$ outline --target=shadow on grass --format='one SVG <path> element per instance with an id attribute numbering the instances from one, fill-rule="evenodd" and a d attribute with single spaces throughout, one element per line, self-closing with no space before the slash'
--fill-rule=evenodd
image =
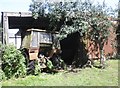
<path id="1" fill-rule="evenodd" d="M 105 69 L 105 66 L 99 66 L 101 65 L 97 66 L 93 66 L 96 68 L 101 69 Z"/>

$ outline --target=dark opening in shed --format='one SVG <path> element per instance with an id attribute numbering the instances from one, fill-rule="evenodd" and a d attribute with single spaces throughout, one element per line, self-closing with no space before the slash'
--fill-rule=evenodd
<path id="1" fill-rule="evenodd" d="M 81 37 L 79 33 L 80 32 L 75 32 L 77 33 L 73 33 L 67 36 L 68 37 L 60 41 L 61 48 L 62 52 L 61 56 L 63 60 L 64 60 L 66 64 L 70 65 L 74 65 L 78 67 L 82 67 L 87 61 L 88 59 L 87 55 L 87 51 L 85 49 L 85 44 L 81 41 Z"/>

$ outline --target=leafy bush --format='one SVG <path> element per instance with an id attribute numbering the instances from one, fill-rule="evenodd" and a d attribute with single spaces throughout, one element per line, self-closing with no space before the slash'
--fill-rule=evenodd
<path id="1" fill-rule="evenodd" d="M 5 80 L 6 79 L 5 74 L 2 70 L 1 68 L 0 71 L 0 81 Z"/>
<path id="2" fill-rule="evenodd" d="M 35 69 L 34 74 L 37 75 L 41 72 L 41 71 L 38 60 L 36 60 L 35 63 Z"/>
<path id="3" fill-rule="evenodd" d="M 0 44 L 0 81 L 4 80 L 5 78 L 6 80 L 5 74 L 1 68 L 2 62 L 1 57 L 2 59 L 2 51 L 3 47 L 1 41 Z"/>
<path id="4" fill-rule="evenodd" d="M 53 69 L 53 65 L 51 61 L 48 59 L 47 60 L 47 64 L 46 64 L 49 69 L 52 70 Z"/>
<path id="5" fill-rule="evenodd" d="M 1 56 L 2 64 L 2 69 L 5 74 L 5 75 L 8 79 L 12 77 L 23 77 L 27 74 L 26 73 L 25 58 L 24 57 L 19 50 L 17 50 L 15 46 L 11 45 L 4 45 L 2 51 L 2 58 Z"/>

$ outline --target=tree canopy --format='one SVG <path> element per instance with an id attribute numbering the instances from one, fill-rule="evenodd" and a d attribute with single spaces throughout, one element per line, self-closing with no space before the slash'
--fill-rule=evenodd
<path id="1" fill-rule="evenodd" d="M 93 32 L 91 38 L 93 39 L 97 36 L 93 36 L 100 32 L 97 31 L 99 31 L 104 32 L 105 36 L 103 37 L 107 36 L 108 33 L 106 29 L 110 26 L 110 20 L 108 18 L 110 14 L 114 14 L 115 13 L 111 13 L 111 8 L 109 8 L 105 5 L 104 1 L 102 5 L 100 4 L 94 5 L 90 0 L 80 1 L 82 0 L 77 0 L 74 2 L 53 2 L 55 3 L 48 2 L 42 3 L 44 2 L 36 2 L 33 0 L 33 2 L 30 6 L 30 11 L 32 11 L 33 15 L 33 16 L 35 19 L 39 17 L 48 17 L 50 20 L 49 28 L 53 29 L 51 30 L 55 30 L 59 29 L 61 39 L 65 38 L 69 34 L 74 32 L 79 31 L 82 37 L 84 34 L 90 30 L 90 28 L 94 31 L 90 31 L 89 33 Z"/>

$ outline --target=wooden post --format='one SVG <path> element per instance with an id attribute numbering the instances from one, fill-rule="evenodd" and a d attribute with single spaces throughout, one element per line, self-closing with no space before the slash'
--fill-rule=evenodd
<path id="1" fill-rule="evenodd" d="M 8 37 L 8 32 L 9 26 L 8 28 L 9 25 L 7 13 L 3 13 L 2 11 L 2 15 L 3 25 L 3 37 L 2 41 L 3 39 L 3 44 L 8 44 L 9 40 L 8 42 L 9 35 Z"/>

